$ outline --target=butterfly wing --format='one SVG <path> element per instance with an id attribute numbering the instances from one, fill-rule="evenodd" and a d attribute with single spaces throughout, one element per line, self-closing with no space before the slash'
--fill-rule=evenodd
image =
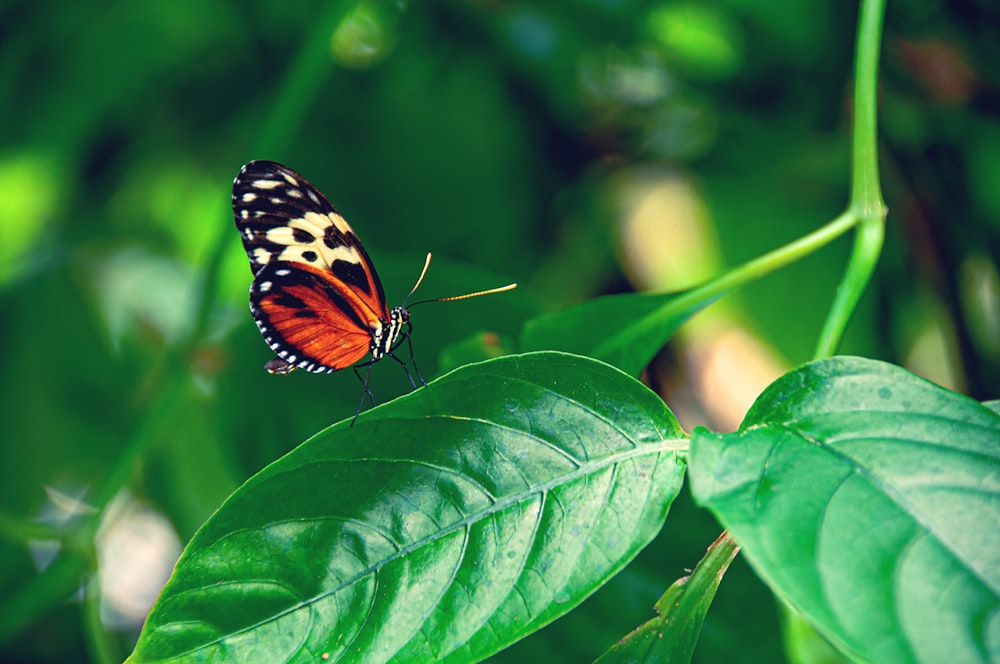
<path id="1" fill-rule="evenodd" d="M 382 286 L 368 255 L 350 226 L 328 200 L 309 182 L 290 169 L 271 161 L 253 161 L 244 166 L 234 181 L 232 197 L 235 221 L 255 275 L 251 290 L 251 313 L 268 343 L 284 363 L 272 360 L 268 369 L 281 374 L 299 368 L 318 373 L 330 372 L 352 365 L 368 352 L 373 332 L 389 318 Z"/>

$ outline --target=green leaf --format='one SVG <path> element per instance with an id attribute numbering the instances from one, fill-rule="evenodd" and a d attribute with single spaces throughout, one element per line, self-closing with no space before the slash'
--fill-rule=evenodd
<path id="1" fill-rule="evenodd" d="M 693 301 L 684 293 L 649 294 L 644 292 L 596 298 L 567 309 L 542 315 L 531 320 L 524 327 L 521 338 L 521 350 L 559 350 L 596 358 L 613 365 L 633 376 L 638 376 L 662 347 L 682 324 L 717 297 Z"/>
<path id="2" fill-rule="evenodd" d="M 683 433 L 661 400 L 637 381 L 598 361 L 559 353 L 537 353 L 496 359 L 460 369 L 405 397 L 362 414 L 352 429 L 346 421 L 327 429 L 257 474 L 235 493 L 192 539 L 148 618 L 130 661 L 318 661 L 425 661 L 442 658 L 463 661 L 484 658 L 568 611 L 629 562 L 659 531 L 683 478 Z"/>
<path id="3" fill-rule="evenodd" d="M 723 533 L 711 546 L 692 574 L 675 581 L 655 605 L 658 616 L 646 622 L 607 651 L 597 660 L 597 664 L 634 663 L 653 663 L 676 664 L 690 661 L 701 630 L 702 624 L 723 576 L 740 548 L 727 533 Z"/>
<path id="4" fill-rule="evenodd" d="M 840 357 L 809 364 L 780 378 L 758 399 L 738 432 L 724 436 L 698 429 L 692 439 L 690 470 L 693 495 L 730 529 L 758 574 L 841 648 L 863 660 L 886 662 L 944 661 L 967 662 L 1000 660 L 1000 414 L 977 402 L 923 380 L 898 367 L 870 360 Z"/>

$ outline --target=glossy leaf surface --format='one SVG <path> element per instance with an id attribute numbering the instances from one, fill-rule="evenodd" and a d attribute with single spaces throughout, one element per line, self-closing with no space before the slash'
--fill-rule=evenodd
<path id="1" fill-rule="evenodd" d="M 996 661 L 1000 656 L 1000 417 L 995 410 L 921 379 L 898 367 L 870 360 L 844 357 L 809 364 L 780 378 L 758 399 L 738 432 L 724 436 L 698 429 L 692 439 L 690 469 L 694 498 L 712 510 L 744 548 L 744 553 L 762 578 L 842 648 L 867 661 Z"/>
<path id="2" fill-rule="evenodd" d="M 676 451 L 687 444 L 674 418 L 659 399 L 639 383 L 609 365 L 559 352 L 506 357 L 462 368 L 405 397 L 363 414 L 352 429 L 344 422 L 326 430 L 257 474 L 235 493 L 193 538 L 149 617 L 131 661 L 339 661 L 427 661 L 432 659 L 475 660 L 487 656 L 567 612 L 628 562 L 659 531 L 681 483 L 684 466 Z"/>

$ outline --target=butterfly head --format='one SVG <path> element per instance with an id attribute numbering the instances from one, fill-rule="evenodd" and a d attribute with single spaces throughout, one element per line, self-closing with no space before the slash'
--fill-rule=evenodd
<path id="1" fill-rule="evenodd" d="M 394 321 L 401 325 L 405 324 L 409 324 L 410 312 L 403 306 L 397 306 L 390 311 L 390 323 Z"/>

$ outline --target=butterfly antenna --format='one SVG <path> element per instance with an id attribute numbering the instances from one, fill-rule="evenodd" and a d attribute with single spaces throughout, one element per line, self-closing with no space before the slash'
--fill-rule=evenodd
<path id="1" fill-rule="evenodd" d="M 460 300 L 496 293 L 512 290 L 518 286 L 515 282 L 507 285 L 500 287 L 454 296 L 431 299 L 419 301 L 410 305 L 411 308 L 419 304 L 434 302 L 443 302 Z M 426 259 L 424 267 L 416 284 L 408 295 L 404 300 L 404 307 L 406 302 L 413 294 L 422 281 L 431 261 L 431 253 L 428 253 Z"/>
<path id="2" fill-rule="evenodd" d="M 460 300 L 512 290 L 517 287 L 517 283 L 512 283 L 504 286 L 465 294 L 422 301 L 414 304 L 419 304 L 425 302 L 443 302 Z"/>
<path id="3" fill-rule="evenodd" d="M 428 269 L 432 258 L 432 255 L 429 251 L 426 257 L 424 266 L 415 284 L 407 296 L 404 298 L 402 306 L 405 307 L 407 302 L 421 284 Z"/>

